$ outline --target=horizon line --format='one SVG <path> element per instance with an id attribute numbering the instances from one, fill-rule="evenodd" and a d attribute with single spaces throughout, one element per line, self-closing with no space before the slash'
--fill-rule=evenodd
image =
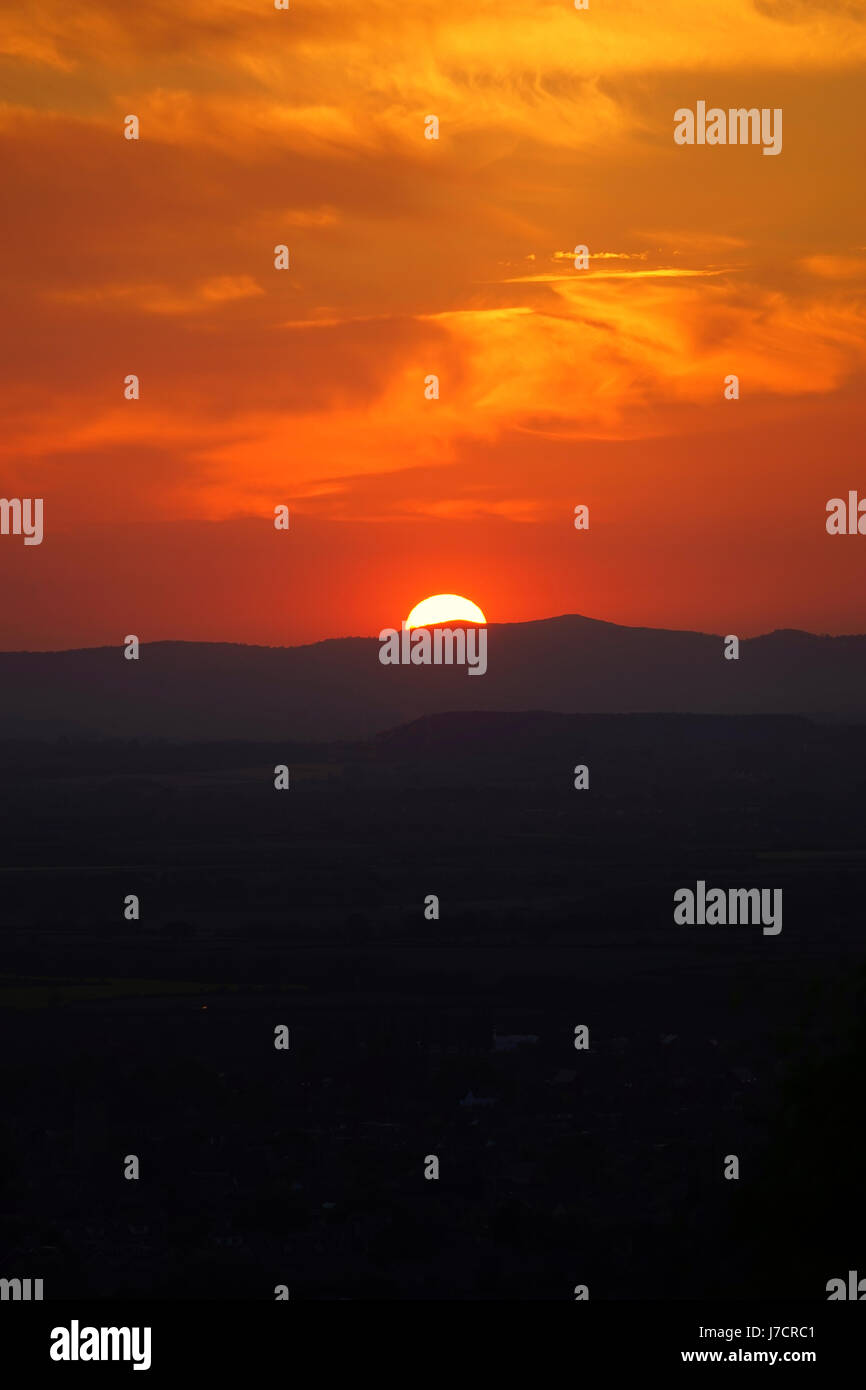
<path id="1" fill-rule="evenodd" d="M 655 627 L 651 625 L 619 623 L 574 612 L 568 612 L 519 621 L 474 623 L 458 620 L 430 626 L 427 630 L 450 628 L 485 628 L 526 627 L 575 619 L 581 622 L 635 632 L 650 632 L 720 638 L 725 634 L 690 628 Z M 380 641 L 380 634 L 344 634 L 303 642 L 276 644 L 261 642 L 246 642 L 227 639 L 170 638 L 139 639 L 139 646 L 174 645 L 199 646 L 229 646 L 272 651 L 301 650 L 333 642 Z M 123 646 L 123 639 L 116 644 L 102 643 L 90 646 L 31 648 L 0 648 L 0 657 L 8 655 L 56 655 L 114 650 Z M 863 632 L 836 633 L 816 632 L 802 628 L 782 627 L 756 633 L 751 636 L 738 635 L 744 643 L 784 633 L 833 640 L 866 636 Z M 399 630 L 399 626 L 380 631 Z"/>

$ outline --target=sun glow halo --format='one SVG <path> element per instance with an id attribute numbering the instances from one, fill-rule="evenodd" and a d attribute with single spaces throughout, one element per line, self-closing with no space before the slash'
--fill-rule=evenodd
<path id="1" fill-rule="evenodd" d="M 407 629 L 436 627 L 451 623 L 459 623 L 486 624 L 486 618 L 479 606 L 458 594 L 444 593 L 431 596 L 420 602 L 412 609 L 406 622 Z"/>

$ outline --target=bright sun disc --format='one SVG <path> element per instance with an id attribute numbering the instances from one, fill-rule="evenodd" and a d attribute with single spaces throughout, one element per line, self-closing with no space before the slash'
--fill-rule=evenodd
<path id="1" fill-rule="evenodd" d="M 448 623 L 461 623 L 486 624 L 485 614 L 475 603 L 458 595 L 446 593 L 429 597 L 417 604 L 412 610 L 405 625 L 410 629 L 424 627 L 441 626 Z"/>

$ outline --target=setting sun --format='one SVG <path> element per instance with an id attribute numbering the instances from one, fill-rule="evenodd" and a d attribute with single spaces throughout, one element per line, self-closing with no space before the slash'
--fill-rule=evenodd
<path id="1" fill-rule="evenodd" d="M 483 612 L 475 603 L 461 596 L 449 593 L 444 593 L 431 596 L 417 604 L 412 610 L 406 622 L 407 628 L 439 626 L 445 623 L 454 622 L 485 624 L 487 620 Z"/>

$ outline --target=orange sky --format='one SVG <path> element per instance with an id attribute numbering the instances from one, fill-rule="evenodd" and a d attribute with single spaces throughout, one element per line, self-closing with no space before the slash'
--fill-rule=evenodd
<path id="1" fill-rule="evenodd" d="M 567 0 L 293 0 L 287 13 L 265 0 L 161 0 L 124 6 L 113 0 L 20 0 L 0 21 L 0 155 L 3 177 L 0 496 L 45 498 L 45 542 L 37 547 L 0 535 L 0 646 L 44 648 L 175 638 L 287 643 L 395 626 L 429 592 L 464 592 L 496 623 L 572 611 L 625 623 L 750 633 L 788 625 L 835 632 L 866 630 L 866 537 L 827 537 L 825 502 L 865 485 L 866 227 L 866 0 L 596 0 L 582 13 Z M 673 142 L 673 111 L 697 104 L 783 108 L 783 152 L 768 159 L 756 147 L 680 147 Z M 275 504 L 290 505 L 291 531 L 273 531 Z M 725 374 L 741 377 L 741 400 L 723 400 Z M 573 507 L 590 505 L 590 531 L 573 530 Z M 128 372 L 141 377 L 141 400 L 122 399 Z M 275 244 L 289 244 L 291 270 L 273 269 Z M 589 245 L 590 270 L 573 270 L 575 244 Z M 127 114 L 140 117 L 140 141 L 122 138 Z M 441 399 L 424 400 L 424 378 L 439 375 Z M 439 116 L 440 140 L 424 140 L 426 115 Z"/>

